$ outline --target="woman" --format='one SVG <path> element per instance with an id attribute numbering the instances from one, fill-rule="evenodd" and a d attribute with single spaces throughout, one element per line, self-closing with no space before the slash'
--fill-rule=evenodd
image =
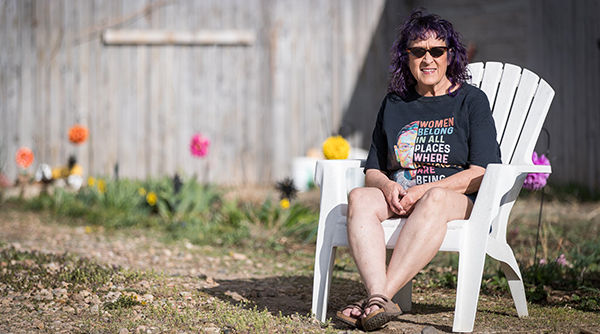
<path id="1" fill-rule="evenodd" d="M 337 313 L 337 318 L 349 324 L 368 331 L 378 329 L 401 314 L 401 309 L 389 300 L 431 260 L 440 248 L 449 221 L 468 218 L 487 164 L 501 162 L 495 127 L 486 94 L 465 82 L 468 80 L 466 51 L 451 23 L 435 15 L 417 9 L 401 27 L 391 51 L 391 72 L 387 95 L 380 108 L 365 169 L 365 188 L 355 188 L 349 195 L 348 234 L 350 248 L 369 297 L 365 300 L 346 306 Z M 407 218 L 387 268 L 382 221 L 398 216 Z"/>

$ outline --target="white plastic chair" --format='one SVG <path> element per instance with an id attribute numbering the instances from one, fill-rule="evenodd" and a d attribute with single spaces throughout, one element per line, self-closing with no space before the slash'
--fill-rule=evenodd
<path id="1" fill-rule="evenodd" d="M 508 217 L 528 173 L 551 173 L 550 166 L 532 165 L 532 153 L 555 92 L 546 82 L 530 71 L 514 65 L 491 62 L 469 64 L 472 77 L 472 84 L 480 88 L 487 94 L 496 124 L 503 164 L 488 164 L 471 217 L 467 220 L 449 221 L 447 233 L 439 251 L 453 251 L 459 253 L 456 301 L 453 328 L 454 332 L 469 332 L 473 330 L 486 254 L 501 262 L 519 317 L 528 316 L 525 292 L 520 271 L 513 252 L 506 240 Z M 321 189 L 320 212 L 315 258 L 312 312 L 319 321 L 326 321 L 327 303 L 337 246 L 348 247 L 346 223 L 348 189 L 345 176 L 349 169 L 364 167 L 364 160 L 323 160 L 316 163 L 315 182 Z M 383 222 L 387 249 L 393 249 L 405 219 L 394 219 Z M 393 299 L 405 311 L 411 311 L 412 284 L 408 283 Z"/>

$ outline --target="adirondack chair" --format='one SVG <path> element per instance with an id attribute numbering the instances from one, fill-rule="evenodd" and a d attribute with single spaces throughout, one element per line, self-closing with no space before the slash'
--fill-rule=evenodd
<path id="1" fill-rule="evenodd" d="M 502 164 L 492 164 L 488 165 L 478 193 L 478 197 L 469 219 L 449 222 L 445 238 L 439 250 L 459 252 L 459 259 L 453 332 L 469 332 L 473 330 L 486 254 L 501 262 L 519 317 L 528 316 L 525 292 L 521 274 L 513 252 L 506 240 L 508 217 L 528 173 L 551 173 L 550 166 L 532 165 L 532 153 L 555 92 L 546 82 L 530 71 L 514 65 L 493 62 L 469 64 L 469 68 L 472 75 L 471 83 L 484 91 L 489 99 L 497 129 L 497 139 L 501 146 Z M 316 162 L 315 181 L 321 190 L 320 211 L 315 259 L 312 313 L 319 321 L 326 321 L 327 303 L 337 247 L 348 247 L 346 226 L 347 196 L 352 187 L 347 185 L 346 173 L 350 169 L 364 167 L 364 160 L 325 160 Z M 383 222 L 386 246 L 389 255 L 394 246 L 405 219 L 392 219 Z M 409 282 L 393 299 L 405 311 L 410 311 L 412 286 Z"/>

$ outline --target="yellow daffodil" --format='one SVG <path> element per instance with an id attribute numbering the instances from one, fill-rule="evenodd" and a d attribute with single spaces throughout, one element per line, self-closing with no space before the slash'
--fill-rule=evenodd
<path id="1" fill-rule="evenodd" d="M 290 203 L 289 199 L 286 198 L 282 199 L 279 203 L 281 208 L 286 209 L 288 209 L 290 207 Z"/>
<path id="2" fill-rule="evenodd" d="M 92 187 L 94 186 L 96 182 L 95 178 L 90 176 L 91 177 L 88 177 L 87 181 L 88 187 Z M 54 179 L 54 176 L 53 177 Z"/>
<path id="3" fill-rule="evenodd" d="M 60 167 L 55 167 L 53 168 L 52 169 L 52 179 L 58 179 L 62 177 L 62 168 Z"/>
<path id="4" fill-rule="evenodd" d="M 75 164 L 71 169 L 70 171 L 70 175 L 77 175 L 82 176 L 83 174 L 83 169 L 79 164 Z"/>
<path id="5" fill-rule="evenodd" d="M 61 176 L 61 177 L 66 179 L 70 174 L 70 171 L 68 167 L 67 166 L 63 166 L 63 168 L 62 166 L 60 170 Z"/>
<path id="6" fill-rule="evenodd" d="M 98 191 L 103 194 L 104 193 L 106 193 L 107 189 L 106 183 L 103 179 L 99 179 L 97 183 Z"/>
<path id="7" fill-rule="evenodd" d="M 146 200 L 149 205 L 152 206 L 156 205 L 157 197 L 157 196 L 154 192 L 150 191 L 152 192 L 148 192 L 148 194 L 146 196 Z"/>
<path id="8" fill-rule="evenodd" d="M 145 188 L 141 187 L 138 190 L 139 195 L 142 196 L 146 196 L 147 194 L 147 192 Z"/>
<path id="9" fill-rule="evenodd" d="M 327 139 L 323 144 L 322 148 L 324 154 L 327 159 L 345 159 L 348 157 L 350 148 L 348 141 L 341 136 L 332 136 Z"/>

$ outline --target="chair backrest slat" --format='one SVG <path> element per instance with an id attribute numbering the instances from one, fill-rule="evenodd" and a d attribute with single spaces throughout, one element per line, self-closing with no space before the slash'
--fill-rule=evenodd
<path id="1" fill-rule="evenodd" d="M 506 125 L 521 75 L 521 68 L 515 65 L 507 64 L 504 68 L 495 103 L 493 109 L 493 115 L 497 130 L 497 139 L 500 143 L 506 127 Z"/>
<path id="2" fill-rule="evenodd" d="M 468 68 L 471 75 L 471 80 L 470 84 L 474 86 L 479 88 L 481 84 L 481 80 L 483 75 L 484 65 L 483 63 L 479 62 L 475 63 L 468 64 Z"/>
<path id="3" fill-rule="evenodd" d="M 555 92 L 545 81 L 539 79 L 537 75 L 526 69 L 522 71 L 519 66 L 495 62 L 469 64 L 469 69 L 472 76 L 471 84 L 483 90 L 488 97 L 497 129 L 497 138 L 500 145 L 503 163 L 532 164 L 531 156 Z"/>
<path id="4" fill-rule="evenodd" d="M 547 114 L 554 96 L 555 92 L 546 81 L 541 80 L 537 88 L 534 99 L 531 105 L 527 119 L 523 127 L 522 134 L 527 134 L 527 136 L 521 136 L 516 147 L 512 158 L 511 163 L 516 164 L 522 164 L 531 163 L 532 159 L 532 154 L 536 144 Z"/>
<path id="5" fill-rule="evenodd" d="M 504 163 L 512 163 L 512 157 L 522 131 L 523 125 L 528 115 L 529 109 L 538 85 L 539 77 L 529 70 L 525 69 L 522 73 L 513 104 L 510 111 L 507 122 L 500 144 L 502 159 Z M 530 158 L 528 163 L 531 163 L 531 156 Z"/>
<path id="6" fill-rule="evenodd" d="M 480 89 L 485 92 L 488 98 L 490 104 L 490 108 L 493 108 L 496 95 L 500 81 L 502 77 L 503 71 L 503 64 L 498 62 L 489 62 L 485 64 L 485 70 L 482 81 Z"/>

